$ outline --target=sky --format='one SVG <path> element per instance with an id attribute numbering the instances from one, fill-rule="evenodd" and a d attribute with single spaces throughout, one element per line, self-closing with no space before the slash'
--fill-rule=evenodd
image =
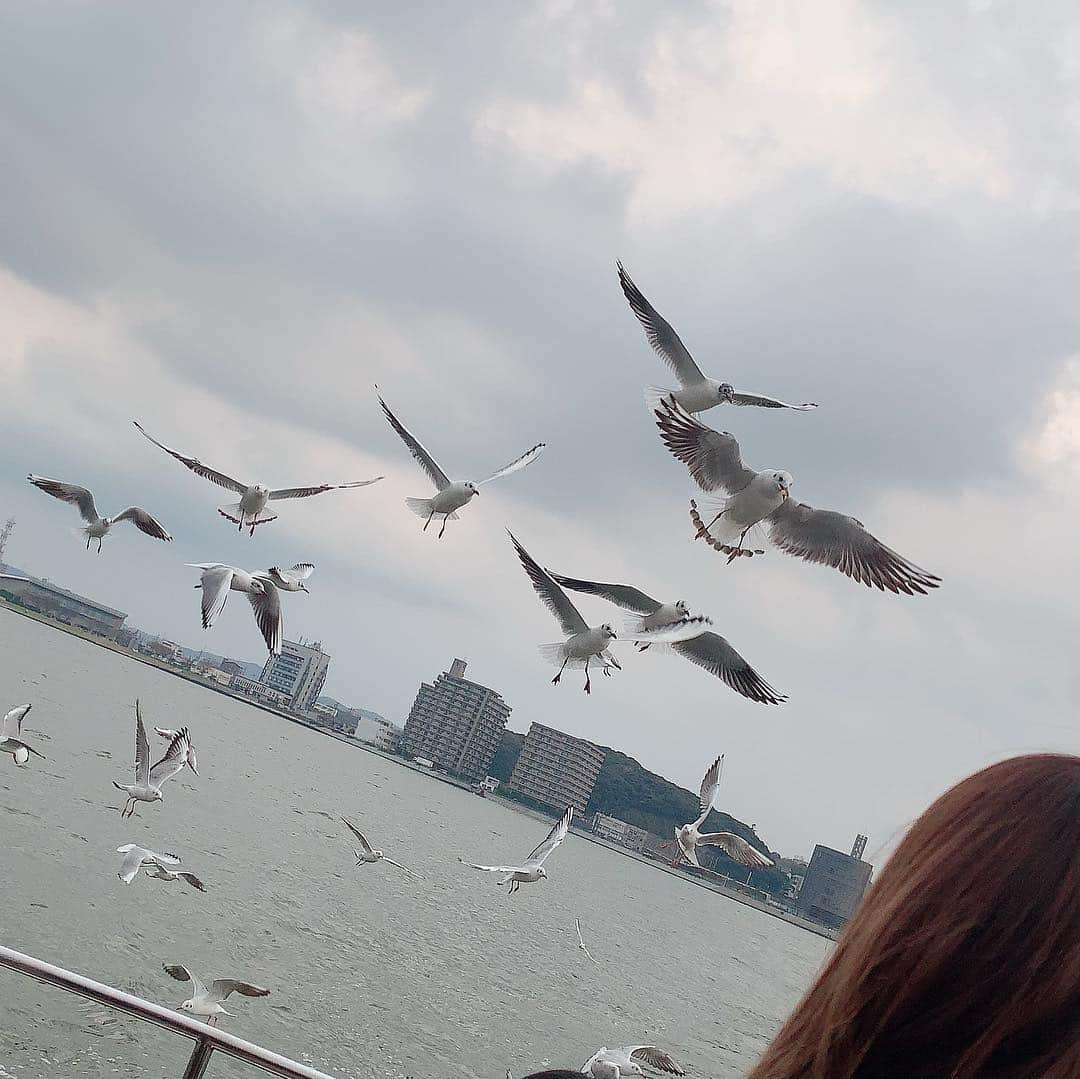
<path id="1" fill-rule="evenodd" d="M 326 693 L 403 722 L 418 688 L 459 657 L 512 705 L 514 730 L 537 720 L 624 751 L 691 790 L 716 754 L 728 754 L 720 804 L 784 854 L 807 856 L 816 842 L 847 849 L 858 831 L 877 855 L 948 785 L 989 762 L 1017 753 L 1080 747 L 1080 594 L 1080 24 L 1070 3 L 597 3 L 356 5 L 347 2 L 104 6 L 71 1 L 10 7 L 0 39 L 0 198 L 0 516 L 18 518 L 7 560 L 129 613 L 130 622 L 188 645 L 256 661 L 264 654 L 249 610 L 234 599 L 211 632 L 201 630 L 191 562 L 222 561 L 252 569 L 309 559 L 318 565 L 309 594 L 284 596 L 287 635 L 321 639 L 333 657 Z M 709 373 L 747 389 L 822 405 L 812 414 L 717 408 L 700 418 L 737 436 L 749 464 L 792 471 L 797 498 L 855 515 L 880 539 L 945 580 L 930 597 L 892 597 L 777 552 L 731 565 L 690 536 L 687 471 L 664 450 L 642 401 L 643 386 L 672 384 L 618 290 L 617 257 Z M 633 584 L 660 598 L 688 600 L 790 701 L 777 709 L 751 704 L 679 657 L 622 652 L 625 670 L 584 696 L 575 673 L 554 689 L 536 648 L 561 636 L 513 556 L 507 526 L 539 561 L 561 573 Z M 402 503 L 431 489 L 377 409 L 374 385 L 453 477 L 479 479 L 542 439 L 549 449 L 530 469 L 486 488 L 439 541 Z M 153 448 L 130 424 L 136 417 L 159 439 L 247 481 L 289 486 L 387 476 L 379 485 L 288 504 L 250 540 L 214 512 L 231 498 Z M 103 513 L 143 504 L 176 536 L 170 546 L 118 529 L 98 557 L 71 534 L 78 515 L 25 482 L 29 471 L 90 486 Z M 587 622 L 619 618 L 602 600 L 580 597 Z"/>

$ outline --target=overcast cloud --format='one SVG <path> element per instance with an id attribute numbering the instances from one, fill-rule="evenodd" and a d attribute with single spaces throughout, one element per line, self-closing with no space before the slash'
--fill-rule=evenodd
<path id="1" fill-rule="evenodd" d="M 288 634 L 321 638 L 334 657 L 326 692 L 403 722 L 417 688 L 459 656 L 513 705 L 516 730 L 536 719 L 621 749 L 687 787 L 720 750 L 729 754 L 722 804 L 785 853 L 807 855 L 814 841 L 844 847 L 865 830 L 875 851 L 949 783 L 991 760 L 1024 750 L 1077 748 L 1080 490 L 1080 28 L 1073 5 L 835 3 L 428 5 L 289 4 L 23 4 L 4 15 L 0 250 L 0 515 L 19 518 L 8 560 L 128 612 L 132 623 L 189 644 L 257 661 L 262 650 L 250 617 L 231 606 L 211 635 L 200 631 L 188 561 L 317 562 L 311 596 L 286 597 Z M 893 547 L 946 579 L 930 598 L 893 598 L 779 554 L 731 566 L 689 536 L 686 472 L 663 451 L 640 398 L 643 385 L 670 382 L 623 300 L 613 271 L 617 256 L 710 372 L 742 386 L 823 405 L 811 415 L 714 410 L 703 419 L 734 430 L 751 465 L 789 468 L 801 499 L 853 513 Z M 559 638 L 504 538 L 507 524 L 538 559 L 563 573 L 627 581 L 701 609 L 791 702 L 776 710 L 750 704 L 675 657 L 637 656 L 586 699 L 573 677 L 554 690 L 535 645 Z M 278 485 L 387 476 L 379 486 L 290 505 L 252 541 L 229 529 L 213 510 L 228 498 L 146 444 L 129 424 L 136 416 L 158 437 L 237 475 Z M 532 469 L 487 490 L 438 543 L 401 504 L 428 485 L 377 410 L 372 383 L 454 476 L 479 477 L 543 438 L 550 449 Z M 139 500 L 176 535 L 170 548 L 118 532 L 98 559 L 67 534 L 75 517 L 24 482 L 29 470 L 87 484 L 112 511 Z M 585 618 L 610 618 L 612 609 L 583 597 Z"/>

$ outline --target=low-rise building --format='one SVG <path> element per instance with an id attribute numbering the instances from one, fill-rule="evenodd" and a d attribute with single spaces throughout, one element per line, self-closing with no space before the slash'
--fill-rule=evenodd
<path id="1" fill-rule="evenodd" d="M 370 716 L 359 715 L 354 725 L 353 735 L 357 740 L 370 744 L 385 752 L 397 753 L 401 743 L 402 731 L 385 719 L 376 719 Z"/>
<path id="2" fill-rule="evenodd" d="M 797 903 L 800 914 L 833 928 L 840 928 L 851 916 L 858 905 L 871 878 L 873 867 L 859 857 L 816 844 L 798 893 Z"/>
<path id="3" fill-rule="evenodd" d="M 645 847 L 650 835 L 646 830 L 628 823 L 620 819 L 596 812 L 589 822 L 593 832 L 600 837 L 619 844 L 635 851 L 642 851 Z"/>
<path id="4" fill-rule="evenodd" d="M 45 579 L 25 578 L 3 580 L 1 589 L 27 608 L 49 616 L 63 623 L 109 639 L 115 639 L 122 627 L 127 615 L 88 598 L 59 587 Z"/>
<path id="5" fill-rule="evenodd" d="M 261 682 L 252 680 L 242 676 L 235 675 L 230 677 L 229 686 L 233 690 L 258 701 L 285 710 L 289 709 L 290 698 L 279 691 L 272 689 Z"/>

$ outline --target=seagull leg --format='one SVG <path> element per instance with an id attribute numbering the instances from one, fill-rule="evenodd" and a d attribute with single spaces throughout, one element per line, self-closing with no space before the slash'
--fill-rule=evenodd
<path id="1" fill-rule="evenodd" d="M 86 550 L 89 551 L 92 539 L 92 538 L 88 533 L 86 545 Z"/>
<path id="2" fill-rule="evenodd" d="M 428 517 L 422 530 L 422 531 L 426 531 L 432 520 L 434 516 L 434 510 L 433 508 Z"/>
<path id="3" fill-rule="evenodd" d="M 734 550 L 732 550 L 728 557 L 727 564 L 730 564 L 732 561 L 743 553 L 743 543 L 747 534 L 752 526 L 748 526 L 740 535 L 738 543 Z"/>
<path id="4" fill-rule="evenodd" d="M 443 522 L 438 537 L 441 539 L 445 531 L 446 525 L 449 518 L 449 514 L 445 514 Z"/>
<path id="5" fill-rule="evenodd" d="M 238 532 L 242 533 L 244 525 L 244 513 L 242 509 L 240 513 L 240 518 L 238 526 Z"/>
<path id="6" fill-rule="evenodd" d="M 704 525 L 700 527 L 694 538 L 700 538 L 707 535 L 712 526 L 716 524 L 725 511 L 726 510 L 721 510 L 708 525 Z"/>
<path id="7" fill-rule="evenodd" d="M 98 542 L 97 553 L 101 554 L 102 548 L 102 537 L 98 537 Z"/>
<path id="8" fill-rule="evenodd" d="M 565 657 L 557 674 L 552 680 L 552 685 L 558 685 L 561 679 L 563 672 L 565 669 L 569 657 Z"/>
<path id="9" fill-rule="evenodd" d="M 584 689 L 585 694 L 591 694 L 591 685 L 589 673 L 589 659 L 587 658 L 585 662 L 585 671 L 586 679 Z"/>

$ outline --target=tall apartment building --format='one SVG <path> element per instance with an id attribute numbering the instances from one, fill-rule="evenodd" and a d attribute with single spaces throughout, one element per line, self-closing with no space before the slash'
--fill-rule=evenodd
<path id="1" fill-rule="evenodd" d="M 862 897 L 870 879 L 874 867 L 859 857 L 865 846 L 865 837 L 859 836 L 851 855 L 820 845 L 816 845 L 799 889 L 797 903 L 800 911 L 812 919 L 838 929 L 850 918 Z"/>
<path id="2" fill-rule="evenodd" d="M 538 723 L 533 723 L 530 727 L 514 770 L 507 784 L 508 788 L 550 807 L 561 810 L 572 804 L 578 813 L 583 813 L 590 798 L 605 757 L 604 751 L 591 743 Z"/>
<path id="3" fill-rule="evenodd" d="M 440 675 L 433 684 L 422 683 L 404 729 L 405 750 L 413 756 L 426 759 L 448 772 L 473 780 L 484 778 L 498 747 L 511 708 L 496 691 L 465 679 L 466 662 L 455 658 L 449 671 Z"/>
<path id="4" fill-rule="evenodd" d="M 321 642 L 306 643 L 285 640 L 280 655 L 269 656 L 259 677 L 259 682 L 288 697 L 290 710 L 305 713 L 312 713 L 324 686 L 330 660 L 330 656 L 322 650 Z"/>

